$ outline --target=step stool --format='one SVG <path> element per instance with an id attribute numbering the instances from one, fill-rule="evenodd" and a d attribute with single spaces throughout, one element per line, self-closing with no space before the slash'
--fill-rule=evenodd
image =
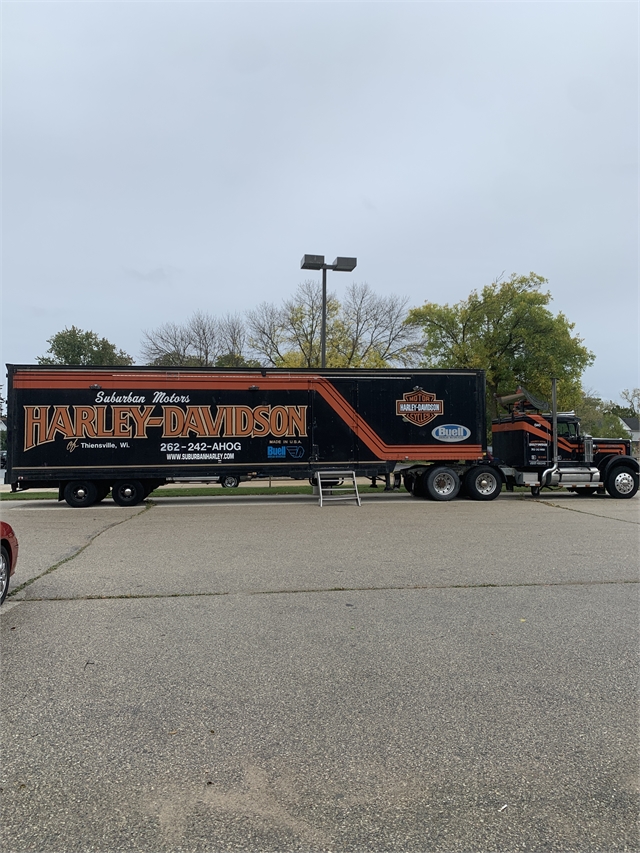
<path id="1" fill-rule="evenodd" d="M 322 507 L 325 502 L 334 501 L 344 501 L 355 500 L 360 507 L 361 501 L 357 487 L 355 471 L 348 471 L 328 470 L 323 472 L 316 472 L 319 496 L 319 505 Z M 342 485 L 336 485 L 334 480 L 343 480 Z M 324 477 L 325 483 L 322 483 Z"/>

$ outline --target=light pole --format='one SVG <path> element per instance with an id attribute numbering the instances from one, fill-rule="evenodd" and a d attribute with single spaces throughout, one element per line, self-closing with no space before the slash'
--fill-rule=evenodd
<path id="1" fill-rule="evenodd" d="M 326 272 L 329 268 L 334 271 L 342 271 L 351 272 L 357 266 L 357 258 L 337 257 L 332 264 L 326 264 L 323 256 L 305 254 L 302 259 L 301 264 L 301 269 L 318 270 L 322 270 L 322 310 L 321 333 L 321 368 L 325 368 L 326 364 L 326 321 L 327 307 L 326 284 Z"/>

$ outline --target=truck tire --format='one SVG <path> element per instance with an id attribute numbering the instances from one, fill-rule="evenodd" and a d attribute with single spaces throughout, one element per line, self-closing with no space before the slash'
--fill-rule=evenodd
<path id="1" fill-rule="evenodd" d="M 597 488 L 589 487 L 575 487 L 574 492 L 579 496 L 584 497 L 593 496 L 597 494 Z"/>
<path id="2" fill-rule="evenodd" d="M 615 465 L 608 474 L 605 485 L 607 491 L 612 497 L 620 499 L 626 499 L 634 497 L 638 490 L 638 475 L 634 473 L 632 469 L 624 465 Z"/>
<path id="3" fill-rule="evenodd" d="M 458 495 L 461 485 L 460 479 L 454 470 L 446 467 L 435 467 L 428 471 L 425 478 L 425 484 L 427 496 L 433 500 L 442 501 L 448 501 L 453 499 Z"/>
<path id="4" fill-rule="evenodd" d="M 227 488 L 238 488 L 240 481 L 240 477 L 233 475 L 220 476 L 219 481 L 222 487 Z"/>
<path id="5" fill-rule="evenodd" d="M 464 479 L 464 489 L 466 493 L 471 499 L 481 501 L 490 501 L 495 499 L 500 494 L 502 486 L 501 476 L 494 469 L 489 466 L 475 466 L 469 470 Z"/>
<path id="6" fill-rule="evenodd" d="M 137 505 L 145 499 L 145 490 L 142 482 L 135 480 L 121 480 L 113 484 L 112 491 L 112 497 L 114 502 L 120 506 L 124 507 Z"/>
<path id="7" fill-rule="evenodd" d="M 91 481 L 69 481 L 64 488 L 63 495 L 68 505 L 74 508 L 85 508 L 93 505 L 98 500 L 98 490 L 95 483 Z"/>

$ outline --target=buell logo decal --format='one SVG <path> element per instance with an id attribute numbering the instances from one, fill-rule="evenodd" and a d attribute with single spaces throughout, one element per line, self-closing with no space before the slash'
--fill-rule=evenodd
<path id="1" fill-rule="evenodd" d="M 457 424 L 446 424 L 433 428 L 432 433 L 433 437 L 440 441 L 452 443 L 464 441 L 469 438 L 471 434 L 471 430 L 465 426 Z"/>
<path id="2" fill-rule="evenodd" d="M 442 414 L 444 410 L 443 401 L 436 399 L 435 394 L 419 390 L 403 394 L 403 400 L 396 400 L 396 414 L 400 416 L 405 420 L 419 426 L 423 426 Z"/>

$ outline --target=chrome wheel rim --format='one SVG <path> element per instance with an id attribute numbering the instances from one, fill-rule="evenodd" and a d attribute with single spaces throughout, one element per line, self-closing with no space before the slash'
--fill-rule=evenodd
<path id="1" fill-rule="evenodd" d="M 628 494 L 632 492 L 635 484 L 632 475 L 628 472 L 624 471 L 617 474 L 614 481 L 616 490 L 621 494 Z"/>
<path id="2" fill-rule="evenodd" d="M 475 486 L 478 493 L 484 495 L 490 495 L 496 490 L 497 482 L 495 476 L 487 472 L 478 476 L 475 482 Z"/>
<path id="3" fill-rule="evenodd" d="M 439 495 L 446 496 L 453 493 L 456 485 L 455 480 L 452 475 L 446 472 L 441 472 L 433 479 L 433 486 L 435 490 Z"/>

